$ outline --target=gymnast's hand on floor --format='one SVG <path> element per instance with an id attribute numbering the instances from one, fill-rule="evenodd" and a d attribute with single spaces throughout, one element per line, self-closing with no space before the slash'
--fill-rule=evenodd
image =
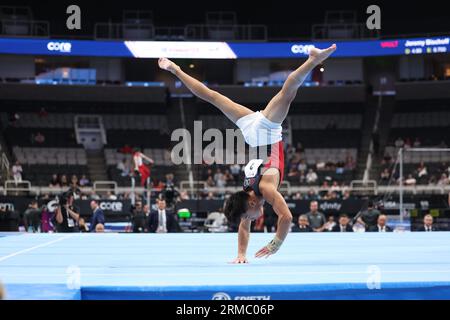
<path id="1" fill-rule="evenodd" d="M 238 256 L 236 259 L 231 262 L 231 263 L 236 264 L 247 264 L 248 262 L 247 258 L 244 256 Z"/>
<path id="2" fill-rule="evenodd" d="M 173 73 L 175 72 L 177 67 L 178 67 L 175 63 L 170 60 L 166 58 L 159 58 L 158 63 L 160 68 L 164 70 L 169 71 Z"/>
<path id="3" fill-rule="evenodd" d="M 267 258 L 275 252 L 271 252 L 267 246 L 264 247 L 258 251 L 255 255 L 256 258 L 260 258 L 265 257 Z"/>

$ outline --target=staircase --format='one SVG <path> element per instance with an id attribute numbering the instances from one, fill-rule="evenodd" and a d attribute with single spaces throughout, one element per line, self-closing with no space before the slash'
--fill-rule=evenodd
<path id="1" fill-rule="evenodd" d="M 106 165 L 106 159 L 105 161 L 103 150 L 86 150 L 87 160 L 87 164 L 91 181 L 95 182 L 96 181 L 105 181 L 109 180 L 108 177 Z"/>

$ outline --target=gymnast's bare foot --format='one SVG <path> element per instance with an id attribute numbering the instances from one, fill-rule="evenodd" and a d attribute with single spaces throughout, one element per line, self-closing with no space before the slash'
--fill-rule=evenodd
<path id="1" fill-rule="evenodd" d="M 170 60 L 166 58 L 159 58 L 158 63 L 160 68 L 164 70 L 166 70 L 170 72 L 174 73 L 178 67 L 175 63 Z"/>
<path id="2" fill-rule="evenodd" d="M 336 49 L 336 44 L 334 44 L 328 48 L 322 50 L 317 48 L 314 48 L 310 49 L 309 54 L 309 60 L 316 64 L 320 64 L 321 63 L 329 57 Z"/>

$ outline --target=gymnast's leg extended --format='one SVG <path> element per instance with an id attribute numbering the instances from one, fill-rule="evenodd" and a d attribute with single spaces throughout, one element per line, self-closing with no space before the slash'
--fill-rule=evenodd
<path id="1" fill-rule="evenodd" d="M 309 57 L 306 62 L 290 74 L 283 85 L 282 89 L 275 95 L 262 112 L 265 117 L 269 120 L 276 123 L 282 123 L 287 116 L 290 106 L 296 95 L 299 87 L 300 87 L 310 72 L 318 65 L 331 55 L 336 49 L 336 45 L 332 45 L 331 47 L 321 50 L 316 48 L 312 48 L 309 53 Z"/>
<path id="2" fill-rule="evenodd" d="M 199 81 L 185 73 L 178 65 L 166 58 L 160 58 L 158 62 L 160 67 L 165 70 L 169 71 L 179 78 L 188 89 L 195 95 L 201 99 L 206 101 L 214 105 L 220 110 L 234 123 L 240 118 L 249 114 L 253 113 L 253 111 L 237 103 L 217 92 L 209 88 Z"/>

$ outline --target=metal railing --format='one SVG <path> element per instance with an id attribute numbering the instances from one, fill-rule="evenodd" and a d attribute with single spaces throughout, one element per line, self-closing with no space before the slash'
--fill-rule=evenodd
<path id="1" fill-rule="evenodd" d="M 6 180 L 4 186 L 3 194 L 6 196 L 9 192 L 20 193 L 24 192 L 27 193 L 31 191 L 31 182 L 29 181 L 23 180 L 19 182 L 17 182 L 14 180 Z"/>
<path id="2" fill-rule="evenodd" d="M 49 21 L 31 20 L 27 20 L 5 19 L 0 19 L 0 34 L 3 36 L 11 36 L 18 37 L 16 36 L 31 37 L 40 37 L 49 38 Z"/>
<path id="3" fill-rule="evenodd" d="M 364 23 L 349 23 L 347 24 L 314 24 L 312 27 L 312 31 L 311 35 L 313 40 L 340 39 L 380 39 L 380 34 L 379 30 L 369 30 Z"/>
<path id="4" fill-rule="evenodd" d="M 116 39 L 139 40 L 149 40 L 154 39 L 155 33 L 155 29 L 153 24 L 140 24 L 118 23 L 96 23 L 94 26 L 94 39 Z"/>
<path id="5" fill-rule="evenodd" d="M 254 41 L 267 41 L 268 38 L 267 33 L 267 26 L 263 25 L 219 25 L 197 24 L 190 24 L 185 26 L 185 40 L 206 40 L 229 41 L 245 41 L 249 40 Z"/>

